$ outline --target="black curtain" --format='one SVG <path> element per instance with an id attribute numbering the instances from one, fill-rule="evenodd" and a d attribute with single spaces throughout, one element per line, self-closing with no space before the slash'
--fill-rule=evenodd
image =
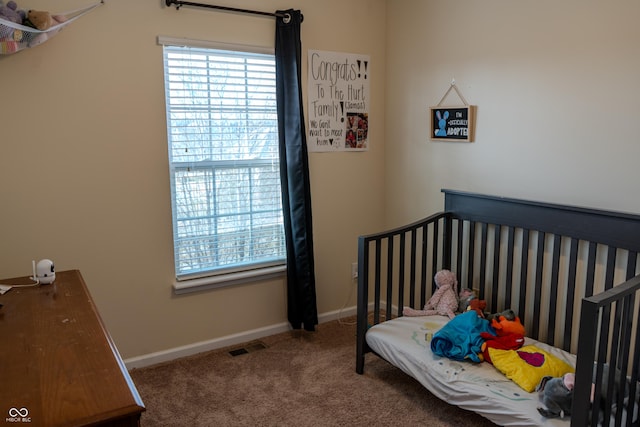
<path id="1" fill-rule="evenodd" d="M 277 102 L 281 183 L 287 253 L 287 282 L 288 320 L 293 328 L 313 331 L 318 322 L 317 317 L 314 264 L 312 218 L 306 133 L 304 124 L 301 82 L 301 51 L 300 28 L 302 17 L 300 11 L 295 10 L 277 11 L 277 15 L 285 15 L 276 19 L 276 40 L 275 45 Z"/>

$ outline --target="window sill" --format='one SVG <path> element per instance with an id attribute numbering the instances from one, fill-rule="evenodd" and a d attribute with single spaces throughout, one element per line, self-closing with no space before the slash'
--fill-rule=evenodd
<path id="1" fill-rule="evenodd" d="M 174 294 L 178 295 L 183 294 L 215 289 L 230 286 L 275 278 L 284 276 L 286 272 L 286 265 L 280 265 L 263 268 L 219 275 L 179 281 L 175 281 L 173 285 Z"/>

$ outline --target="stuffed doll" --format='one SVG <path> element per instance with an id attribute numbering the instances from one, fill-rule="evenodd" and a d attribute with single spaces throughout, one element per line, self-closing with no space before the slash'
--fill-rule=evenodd
<path id="1" fill-rule="evenodd" d="M 458 308 L 459 303 L 457 293 L 457 287 L 458 283 L 455 274 L 448 270 L 441 270 L 434 275 L 434 279 L 437 289 L 425 305 L 423 310 L 417 310 L 407 307 L 403 307 L 403 315 L 408 316 L 418 316 L 441 315 L 447 316 L 451 319 L 455 317 L 455 312 Z"/>

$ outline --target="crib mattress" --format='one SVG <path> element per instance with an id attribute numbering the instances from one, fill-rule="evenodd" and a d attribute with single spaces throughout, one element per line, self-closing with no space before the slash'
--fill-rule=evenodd
<path id="1" fill-rule="evenodd" d="M 569 418 L 559 419 L 548 419 L 541 416 L 537 410 L 541 405 L 537 392 L 529 393 L 510 380 L 489 363 L 459 362 L 432 354 L 430 347 L 431 336 L 450 319 L 443 316 L 428 316 L 424 317 L 401 317 L 375 325 L 367 331 L 366 340 L 369 347 L 379 355 L 418 381 L 435 396 L 451 404 L 473 411 L 499 425 L 508 426 L 569 426 Z M 525 344 L 533 344 L 574 366 L 576 356 L 532 339 L 526 337 Z"/>

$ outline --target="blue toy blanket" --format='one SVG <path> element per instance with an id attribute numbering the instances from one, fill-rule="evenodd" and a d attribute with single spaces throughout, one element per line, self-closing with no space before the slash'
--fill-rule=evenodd
<path id="1" fill-rule="evenodd" d="M 437 355 L 460 361 L 469 360 L 475 362 L 482 362 L 479 356 L 484 339 L 480 336 L 481 332 L 487 332 L 495 335 L 496 333 L 487 320 L 478 316 L 475 311 L 468 311 L 453 318 L 438 331 L 434 334 L 430 345 L 433 353 Z"/>

